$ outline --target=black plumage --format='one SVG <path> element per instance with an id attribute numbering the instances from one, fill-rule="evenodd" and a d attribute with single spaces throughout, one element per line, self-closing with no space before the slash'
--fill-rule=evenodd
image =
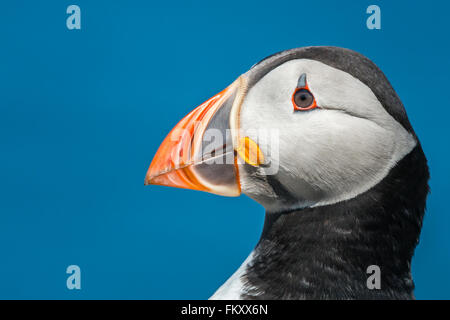
<path id="1" fill-rule="evenodd" d="M 381 182 L 366 192 L 352 199 L 329 205 L 279 213 L 267 213 L 262 236 L 255 250 L 253 259 L 242 279 L 248 290 L 241 298 L 248 299 L 412 299 L 414 286 L 411 275 L 411 259 L 418 241 L 425 209 L 426 197 L 429 189 L 427 183 L 429 176 L 426 158 L 419 144 L 415 149 L 399 162 Z M 367 266 L 376 264 L 381 268 L 381 290 L 368 289 L 366 283 L 368 275 L 366 272 Z"/>

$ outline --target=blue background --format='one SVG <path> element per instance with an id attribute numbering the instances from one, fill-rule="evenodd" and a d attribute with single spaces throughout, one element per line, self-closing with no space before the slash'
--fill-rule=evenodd
<path id="1" fill-rule="evenodd" d="M 422 143 L 431 168 L 431 193 L 421 238 L 412 265 L 418 299 L 450 298 L 450 243 L 448 203 L 449 185 L 449 55 L 448 15 L 450 5 L 442 1 L 260 1 L 174 1 L 153 3 L 149 1 L 7 1 L 0 5 L 0 17 L 0 298 L 117 299 L 206 299 L 236 270 L 256 244 L 263 224 L 264 209 L 247 197 L 229 198 L 193 191 L 143 185 L 144 175 L 159 144 L 171 128 L 190 110 L 225 87 L 265 56 L 289 48 L 311 45 L 333 45 L 351 48 L 368 56 L 385 72 L 405 105 L 411 121 Z M 82 271 L 82 290 L 66 289 L 66 266 L 78 264 Z M 82 30 L 66 29 L 66 7 L 74 3 L 81 7 Z M 378 3 L 382 14 L 382 30 L 366 29 L 366 7 Z"/>

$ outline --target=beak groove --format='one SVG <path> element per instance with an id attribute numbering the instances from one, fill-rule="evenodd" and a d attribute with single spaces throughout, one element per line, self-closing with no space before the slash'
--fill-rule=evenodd
<path id="1" fill-rule="evenodd" d="M 151 163 L 145 178 L 145 185 L 153 184 L 204 191 L 226 196 L 237 196 L 241 193 L 237 163 L 233 143 L 234 138 L 230 131 L 235 124 L 238 113 L 234 109 L 239 108 L 242 100 L 242 82 L 241 77 L 234 83 L 193 110 L 176 125 L 162 142 Z M 211 142 L 207 131 L 215 133 L 221 132 L 222 138 Z"/>

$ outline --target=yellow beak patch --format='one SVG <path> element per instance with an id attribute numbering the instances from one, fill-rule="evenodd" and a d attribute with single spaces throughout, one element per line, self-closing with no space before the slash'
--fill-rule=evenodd
<path id="1" fill-rule="evenodd" d="M 239 156 L 248 164 L 257 167 L 264 163 L 264 155 L 260 149 L 257 143 L 248 137 L 244 137 L 239 139 L 239 144 L 236 150 Z"/>

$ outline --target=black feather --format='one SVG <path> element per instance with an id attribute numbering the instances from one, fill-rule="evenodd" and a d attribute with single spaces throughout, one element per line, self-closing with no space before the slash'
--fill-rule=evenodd
<path id="1" fill-rule="evenodd" d="M 429 174 L 426 158 L 419 144 L 393 168 L 385 178 L 370 190 L 354 198 L 331 205 L 304 209 L 276 214 L 268 213 L 261 238 L 255 250 L 252 263 L 248 265 L 242 279 L 248 289 L 247 293 L 241 296 L 245 299 L 412 299 L 414 286 L 411 275 L 411 260 L 419 238 L 428 191 L 428 182 Z M 381 290 L 369 290 L 366 285 L 367 276 L 366 270 L 369 265 L 378 265 L 381 269 Z"/>

